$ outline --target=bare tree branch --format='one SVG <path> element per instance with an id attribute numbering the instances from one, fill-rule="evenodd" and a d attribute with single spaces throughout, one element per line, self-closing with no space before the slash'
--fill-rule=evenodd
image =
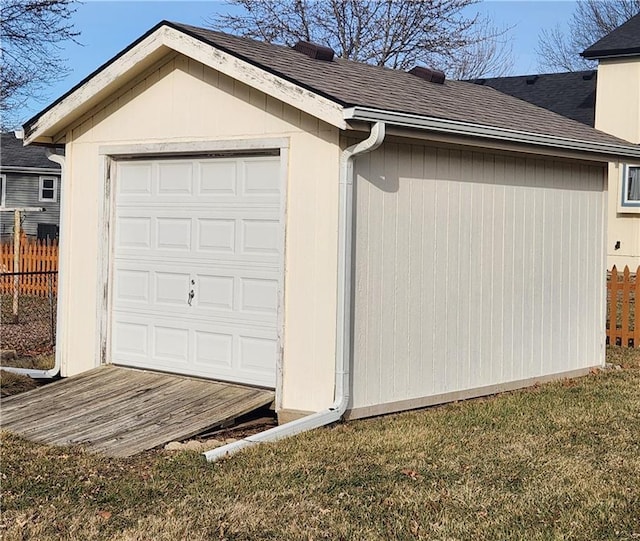
<path id="1" fill-rule="evenodd" d="M 79 34 L 74 29 L 70 19 L 75 10 L 76 0 L 0 0 L 0 70 L 2 74 L 0 78 L 0 122 L 2 129 L 14 128 L 21 119 L 16 118 L 16 110 L 29 99 L 42 99 L 47 85 L 63 78 L 69 71 L 60 55 L 61 43 L 68 40 L 74 41 Z"/>
<path id="2" fill-rule="evenodd" d="M 539 36 L 536 50 L 539 59 L 538 66 L 541 71 L 576 71 L 596 68 L 596 62 L 581 58 L 580 53 L 611 32 L 633 16 L 640 12 L 640 0 L 580 0 L 565 30 L 560 26 L 543 30 Z"/>
<path id="3" fill-rule="evenodd" d="M 510 40 L 506 38 L 510 28 L 499 29 L 477 14 L 469 17 L 465 10 L 480 0 L 229 0 L 228 5 L 242 9 L 241 14 L 218 15 L 208 20 L 208 25 L 213 28 L 264 41 L 292 46 L 299 40 L 316 42 L 331 47 L 339 57 L 397 69 L 408 69 L 419 64 L 447 70 L 449 74 L 475 77 L 506 74 L 512 67 Z"/>

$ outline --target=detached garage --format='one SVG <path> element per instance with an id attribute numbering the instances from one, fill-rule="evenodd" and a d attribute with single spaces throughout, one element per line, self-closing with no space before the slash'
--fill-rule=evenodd
<path id="1" fill-rule="evenodd" d="M 444 80 L 439 73 L 421 67 L 406 73 L 333 58 L 331 51 L 310 44 L 282 47 L 164 21 L 23 126 L 25 144 L 65 144 L 57 360 L 65 377 L 108 363 L 274 388 L 280 421 L 299 420 L 276 429 L 275 436 L 324 424 L 345 415 L 353 418 L 401 410 L 528 385 L 545 379 L 578 375 L 604 363 L 606 187 L 609 162 L 619 172 L 625 161 L 640 159 L 639 147 L 483 86 Z"/>

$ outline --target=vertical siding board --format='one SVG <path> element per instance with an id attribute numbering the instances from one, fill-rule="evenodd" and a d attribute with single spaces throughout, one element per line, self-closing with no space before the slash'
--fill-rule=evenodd
<path id="1" fill-rule="evenodd" d="M 434 274 L 436 278 L 433 301 L 434 309 L 433 377 L 434 390 L 437 394 L 444 392 L 446 387 L 447 337 L 447 320 L 448 314 L 447 309 L 449 281 L 449 223 L 449 197 L 450 183 L 444 179 L 448 171 L 448 152 L 444 149 L 437 149 L 435 155 L 435 175 L 436 181 L 435 206 L 435 239 Z"/>
<path id="2" fill-rule="evenodd" d="M 384 157 L 385 145 L 370 155 L 370 180 L 372 184 L 370 188 L 370 249 L 374 248 L 371 254 L 371 271 L 369 313 L 369 349 L 371 353 L 368 359 L 367 372 L 367 377 L 369 384 L 367 388 L 367 400 L 372 403 L 380 403 L 384 401 L 382 393 L 383 371 L 383 365 L 386 361 L 384 353 L 383 335 L 389 331 L 385 327 L 384 309 L 385 305 L 384 288 L 389 286 L 385 283 L 384 261 L 388 256 L 385 250 L 388 221 L 387 210 L 385 203 L 385 194 L 382 188 L 385 161 Z"/>
<path id="3" fill-rule="evenodd" d="M 564 243 L 564 227 L 565 215 L 563 179 L 562 169 L 563 165 L 559 162 L 554 172 L 554 185 L 558 187 L 553 201 L 555 220 L 554 219 L 555 233 L 553 237 L 554 253 L 554 262 L 556 278 L 553 284 L 553 291 L 554 307 L 552 316 L 553 320 L 551 340 L 551 350 L 553 354 L 549 362 L 549 372 L 555 372 L 556 359 L 560 356 L 566 359 L 566 352 L 564 348 L 566 344 L 563 327 L 566 327 L 563 300 L 564 289 L 562 285 L 562 280 L 557 278 L 565 272 Z"/>
<path id="4" fill-rule="evenodd" d="M 380 170 L 384 172 L 381 178 L 381 187 L 383 194 L 383 209 L 382 253 L 382 277 L 380 282 L 381 296 L 381 341 L 380 390 L 382 401 L 385 402 L 393 398 L 395 382 L 394 375 L 395 371 L 396 321 L 396 293 L 397 283 L 395 258 L 397 242 L 397 161 L 398 145 L 390 143 L 382 147 L 383 162 Z"/>
<path id="5" fill-rule="evenodd" d="M 597 168 L 591 167 L 588 172 L 588 189 L 590 192 L 588 207 L 583 217 L 584 239 L 588 246 L 585 272 L 586 276 L 586 291 L 592 291 L 599 286 L 595 279 L 594 268 L 599 269 L 601 265 L 599 260 L 596 258 L 597 246 L 596 242 L 589 242 L 589 239 L 596 239 L 600 238 L 596 225 L 596 214 L 600 210 L 597 203 L 597 193 L 593 193 L 597 182 Z M 582 364 L 591 363 L 598 359 L 596 344 L 598 339 L 597 333 L 588 333 L 585 329 L 584 334 L 584 351 L 582 357 Z M 587 294 L 585 301 L 585 324 L 589 326 L 594 325 L 597 299 Z"/>
<path id="6" fill-rule="evenodd" d="M 571 223 L 572 217 L 571 210 L 571 200 L 570 196 L 567 192 L 567 187 L 570 180 L 570 167 L 563 163 L 560 169 L 560 177 L 559 181 L 563 187 L 560 192 L 561 204 L 561 221 L 559 231 L 560 241 L 560 268 L 564 274 L 569 269 L 572 262 L 571 245 Z M 571 319 L 576 315 L 572 313 L 570 306 L 570 297 L 571 293 L 569 288 L 560 287 L 559 310 L 560 318 L 556 327 L 558 332 L 557 341 L 559 348 L 560 356 L 556 355 L 554 365 L 552 370 L 556 372 L 559 359 L 561 358 L 567 362 L 570 358 L 573 323 Z"/>
<path id="7" fill-rule="evenodd" d="M 468 385 L 471 378 L 471 328 L 478 323 L 472 319 L 471 306 L 469 301 L 471 277 L 470 272 L 470 262 L 471 247 L 475 241 L 475 233 L 472 227 L 472 208 L 471 208 L 473 188 L 472 182 L 460 182 L 459 240 L 458 244 L 460 248 L 457 281 L 458 279 L 458 299 L 459 297 L 457 323 L 458 327 L 457 360 L 458 365 L 457 388 L 463 388 Z M 461 152 L 458 158 L 460 162 L 459 171 L 460 179 L 472 179 L 472 165 L 471 152 Z"/>
<path id="8" fill-rule="evenodd" d="M 505 198 L 505 161 L 503 156 L 497 155 L 495 159 L 494 213 L 493 220 L 493 239 L 492 243 L 493 251 L 492 262 L 493 266 L 492 279 L 493 298 L 492 315 L 492 329 L 491 348 L 493 363 L 493 378 L 497 381 L 503 381 L 504 361 L 504 306 L 505 302 L 504 289 L 504 262 L 505 254 L 504 250 Z M 466 383 L 470 385 L 471 381 Z"/>
<path id="9" fill-rule="evenodd" d="M 525 338 L 524 331 L 529 321 L 529 317 L 525 314 L 526 302 L 526 287 L 525 276 L 526 254 L 530 248 L 527 244 L 526 234 L 527 228 L 525 222 L 526 208 L 528 203 L 525 188 L 525 162 L 521 159 L 516 159 L 514 181 L 516 185 L 514 206 L 515 210 L 513 226 L 514 230 L 514 241 L 513 252 L 514 256 L 512 297 L 514 309 L 513 339 L 514 351 L 514 358 L 513 371 L 511 377 L 516 380 L 523 378 L 523 363 L 525 347 Z"/>
<path id="10" fill-rule="evenodd" d="M 424 329 L 421 301 L 422 291 L 427 285 L 424 280 L 425 272 L 423 266 L 424 252 L 425 248 L 423 211 L 425 203 L 424 195 L 428 181 L 424 178 L 424 151 L 421 145 L 411 145 L 410 177 L 410 204 L 409 208 L 410 220 L 409 234 L 410 256 L 409 273 L 408 318 L 408 396 L 420 396 L 420 392 L 423 388 L 423 365 L 426 360 L 424 355 L 422 346 Z"/>
<path id="11" fill-rule="evenodd" d="M 411 227 L 412 215 L 407 210 L 412 208 L 411 199 L 411 147 L 407 145 L 400 145 L 398 149 L 397 164 L 397 184 L 398 188 L 396 221 L 397 227 L 395 261 L 396 301 L 395 333 L 396 337 L 395 356 L 395 394 L 407 395 L 409 388 L 409 303 L 411 283 L 410 271 L 412 252 L 418 248 L 411 243 Z"/>
<path id="12" fill-rule="evenodd" d="M 577 368 L 581 365 L 579 359 L 582 319 L 584 318 L 582 297 L 587 293 L 584 287 L 584 274 L 586 269 L 584 267 L 584 244 L 582 243 L 583 233 L 580 226 L 584 209 L 584 200 L 578 200 L 577 194 L 580 193 L 583 187 L 582 177 L 583 165 L 573 165 L 571 174 L 572 182 L 570 187 L 576 191 L 571 194 L 571 204 L 572 210 L 571 233 L 572 242 L 571 249 L 571 254 L 576 266 L 576 274 L 577 278 L 573 280 L 578 282 L 577 287 L 572 287 L 570 307 L 573 313 L 579 316 L 574 318 L 574 324 L 571 345 L 571 354 L 570 358 L 571 368 Z"/>
<path id="13" fill-rule="evenodd" d="M 423 198 L 424 203 L 422 218 L 422 232 L 424 244 L 422 263 L 424 287 L 421 292 L 421 308 L 423 327 L 421 335 L 422 344 L 423 372 L 422 380 L 425 391 L 430 394 L 436 394 L 435 366 L 436 360 L 436 345 L 439 338 L 436 323 L 441 315 L 437 312 L 436 299 L 436 292 L 439 286 L 437 282 L 439 275 L 437 271 L 437 263 L 440 256 L 437 245 L 438 223 L 438 184 L 436 172 L 437 158 L 435 149 L 431 147 L 426 147 L 424 157 L 424 170 L 425 178 Z"/>
<path id="14" fill-rule="evenodd" d="M 531 350 L 528 372 L 533 375 L 541 375 L 543 345 L 542 341 L 545 312 L 545 264 L 544 259 L 545 237 L 545 191 L 544 187 L 545 173 L 545 164 L 543 160 L 535 159 L 533 174 L 533 200 L 534 204 L 532 225 L 533 229 L 533 241 L 531 257 L 531 281 L 530 294 L 533 307 L 531 317 L 532 321 L 531 334 Z"/>
<path id="15" fill-rule="evenodd" d="M 483 360 L 481 382 L 489 385 L 494 379 L 494 358 L 491 350 L 493 327 L 493 305 L 494 301 L 493 294 L 493 276 L 495 269 L 495 263 L 493 259 L 493 231 L 495 218 L 494 209 L 495 200 L 494 189 L 495 170 L 494 155 L 485 153 L 483 162 L 482 183 L 483 188 L 482 207 L 483 220 L 482 225 L 481 262 L 481 298 L 483 315 L 479 323 L 481 331 L 481 356 Z"/>
<path id="16" fill-rule="evenodd" d="M 603 224 L 605 219 L 607 199 L 605 169 L 601 167 L 594 170 L 594 179 L 593 194 L 596 210 L 596 218 L 589 221 L 593 228 L 590 238 L 600 238 L 601 242 L 594 246 L 594 267 L 591 272 L 594 284 L 594 290 L 598 289 L 606 283 L 606 265 L 604 255 L 606 251 L 606 229 Z M 606 322 L 603 318 L 606 302 L 602 294 L 594 299 L 593 314 L 591 324 L 594 329 L 599 329 L 600 332 L 593 333 L 592 338 L 593 356 L 600 362 L 604 362 L 606 339 L 604 335 Z"/>
<path id="17" fill-rule="evenodd" d="M 369 223 L 370 217 L 369 206 L 369 155 L 364 155 L 357 159 L 355 167 L 355 175 L 356 180 L 354 188 L 355 198 L 355 259 L 354 318 L 353 333 L 354 337 L 352 402 L 358 403 L 366 401 L 367 367 L 367 340 L 369 335 L 368 328 L 368 311 L 369 271 L 370 265 L 359 263 L 366 260 L 369 256 Z"/>
<path id="18" fill-rule="evenodd" d="M 468 177 L 470 181 L 467 186 L 469 203 L 469 219 L 471 231 L 471 241 L 468 247 L 468 260 L 467 267 L 469 286 L 469 297 L 467 301 L 469 306 L 469 318 L 471 322 L 469 329 L 469 379 L 478 382 L 482 372 L 481 342 L 482 292 L 480 269 L 480 256 L 482 245 L 482 154 L 474 151 L 469 157 L 469 166 Z"/>
<path id="19" fill-rule="evenodd" d="M 603 195 L 602 168 L 592 166 L 591 173 L 591 183 L 589 188 L 591 192 L 589 213 L 585 217 L 588 235 L 587 242 L 591 239 L 602 239 L 604 232 L 600 228 L 600 220 L 603 210 L 600 204 Z M 589 278 L 587 288 L 589 292 L 594 291 L 601 287 L 606 276 L 606 270 L 603 266 L 603 250 L 606 244 L 601 241 L 601 243 L 590 242 L 590 256 L 587 271 Z M 589 350 L 585 353 L 584 364 L 592 365 L 594 361 L 600 362 L 600 344 L 604 338 L 603 334 L 604 328 L 600 332 L 586 333 L 589 346 Z M 592 297 L 590 294 L 588 298 L 589 318 L 587 325 L 597 329 L 600 318 L 599 310 L 601 305 L 601 297 Z"/>
<path id="20" fill-rule="evenodd" d="M 481 271 L 482 263 L 481 259 L 482 249 L 483 221 L 482 211 L 483 189 L 482 181 L 483 169 L 483 154 L 474 151 L 471 157 L 471 175 L 470 216 L 472 236 L 472 241 L 469 247 L 469 310 L 471 323 L 470 330 L 470 365 L 469 376 L 472 381 L 482 381 L 483 360 L 481 356 L 483 307 L 482 306 L 482 278 Z"/>
<path id="21" fill-rule="evenodd" d="M 541 356 L 539 369 L 541 373 L 546 373 L 550 368 L 550 364 L 553 354 L 550 337 L 552 333 L 552 314 L 554 305 L 553 286 L 558 275 L 554 259 L 553 240 L 555 233 L 555 220 L 554 205 L 555 197 L 553 191 L 553 167 L 547 164 L 543 174 L 543 208 L 541 214 L 543 225 L 542 233 L 544 241 L 542 251 L 542 280 L 545 287 L 541 293 L 542 311 L 542 322 L 540 339 L 541 343 Z"/>
<path id="22" fill-rule="evenodd" d="M 582 196 L 583 202 L 580 211 L 580 222 L 578 227 L 580 233 L 581 265 L 580 274 L 583 289 L 583 293 L 580 297 L 581 322 L 578 339 L 578 366 L 583 366 L 587 360 L 595 360 L 591 355 L 591 342 L 592 336 L 586 332 L 585 326 L 590 324 L 591 319 L 593 298 L 589 293 L 595 285 L 591 283 L 591 265 L 597 265 L 593 258 L 593 247 L 596 242 L 589 242 L 590 238 L 595 239 L 599 237 L 592 237 L 592 227 L 587 217 L 594 216 L 595 211 L 591 194 L 585 190 L 591 190 L 593 168 L 584 165 L 581 169 L 581 186 L 584 191 Z"/>
<path id="23" fill-rule="evenodd" d="M 504 303 L 503 310 L 503 360 L 501 381 L 509 381 L 513 379 L 515 357 L 514 344 L 514 334 L 515 308 L 513 300 L 514 284 L 514 268 L 515 256 L 514 252 L 515 236 L 515 230 L 514 223 L 516 215 L 515 203 L 516 199 L 516 190 L 513 185 L 515 174 L 515 159 L 511 157 L 505 157 L 505 179 L 507 183 L 505 190 L 505 206 L 503 247 L 504 259 L 503 263 L 504 289 L 504 296 L 510 301 Z"/>
<path id="24" fill-rule="evenodd" d="M 446 353 L 443 359 L 443 375 L 444 391 L 456 390 L 460 360 L 458 355 L 460 339 L 459 332 L 459 321 L 460 313 L 466 304 L 459 294 L 461 276 L 460 271 L 462 254 L 466 251 L 466 246 L 460 243 L 460 215 L 466 212 L 466 203 L 461 196 L 461 182 L 452 180 L 447 182 L 449 189 L 448 205 L 447 240 L 448 253 L 447 264 L 446 332 L 445 349 Z M 439 153 L 438 157 L 441 174 L 438 178 L 451 179 L 460 178 L 460 152 L 448 150 Z"/>
<path id="25" fill-rule="evenodd" d="M 383 230 L 383 216 L 382 193 L 373 183 L 375 167 L 380 167 L 381 161 L 378 154 L 368 154 L 365 162 L 368 166 L 367 187 L 367 206 L 369 227 L 367 243 L 368 248 L 367 253 L 369 273 L 368 277 L 367 306 L 367 331 L 365 355 L 362 361 L 366 367 L 365 378 L 366 383 L 365 392 L 366 403 L 378 403 L 380 399 L 380 364 L 381 360 L 380 347 L 381 334 L 382 330 L 380 316 L 380 291 L 382 260 L 381 242 Z"/>

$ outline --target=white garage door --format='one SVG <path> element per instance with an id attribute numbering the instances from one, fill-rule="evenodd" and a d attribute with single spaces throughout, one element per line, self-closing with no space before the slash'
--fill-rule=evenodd
<path id="1" fill-rule="evenodd" d="M 281 202 L 282 187 L 279 156 L 122 161 L 117 164 L 112 301 L 111 354 L 113 363 L 238 382 L 274 387 L 278 346 L 278 311 L 283 272 L 283 228 Z"/>

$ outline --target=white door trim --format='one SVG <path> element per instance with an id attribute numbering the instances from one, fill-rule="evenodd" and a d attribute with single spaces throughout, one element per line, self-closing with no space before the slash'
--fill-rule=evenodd
<path id="1" fill-rule="evenodd" d="M 258 153 L 265 150 L 279 151 L 281 183 L 283 188 L 281 194 L 281 241 L 283 248 L 280 263 L 282 275 L 282 286 L 279 292 L 277 320 L 278 332 L 278 351 L 276 361 L 276 409 L 281 408 L 282 396 L 283 371 L 286 274 L 286 240 L 289 138 L 268 138 L 264 139 L 242 140 L 201 141 L 185 143 L 163 143 L 108 145 L 100 146 L 99 193 L 103 194 L 103 204 L 99 205 L 98 226 L 98 259 L 96 328 L 98 329 L 95 365 L 108 364 L 111 357 L 111 321 L 114 245 L 113 230 L 115 207 L 116 161 L 133 157 L 143 159 L 198 156 L 207 153 L 219 153 L 247 152 L 249 156 L 252 150 Z"/>

